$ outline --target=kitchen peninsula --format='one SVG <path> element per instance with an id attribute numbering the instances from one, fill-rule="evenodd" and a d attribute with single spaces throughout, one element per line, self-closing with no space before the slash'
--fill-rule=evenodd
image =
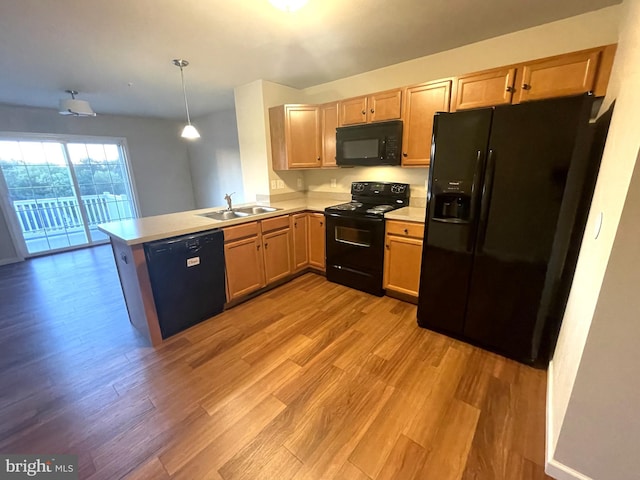
<path id="1" fill-rule="evenodd" d="M 225 233 L 225 254 L 227 261 L 227 280 L 226 297 L 228 302 L 247 295 L 269 285 L 280 283 L 309 268 L 320 270 L 324 269 L 324 208 L 340 201 L 333 198 L 308 198 L 301 196 L 297 199 L 270 203 L 268 206 L 278 210 L 223 220 L 217 220 L 204 216 L 213 212 L 222 211 L 223 207 L 196 210 L 102 224 L 98 228 L 110 237 L 111 245 L 131 323 L 155 346 L 163 342 L 145 254 L 144 243 L 221 228 Z M 252 264 L 259 253 L 258 261 Z"/>

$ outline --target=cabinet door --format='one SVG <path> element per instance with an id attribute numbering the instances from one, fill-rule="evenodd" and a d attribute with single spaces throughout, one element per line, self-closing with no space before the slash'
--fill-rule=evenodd
<path id="1" fill-rule="evenodd" d="M 406 88 L 404 94 L 403 123 L 403 143 L 402 166 L 428 166 L 430 162 L 430 156 L 434 113 L 440 111 L 449 112 L 451 81 L 433 82 Z"/>
<path id="2" fill-rule="evenodd" d="M 257 290 L 265 285 L 261 246 L 261 240 L 259 236 L 255 236 L 231 242 L 225 244 L 225 258 L 228 292 L 230 301 L 243 296 Z"/>
<path id="3" fill-rule="evenodd" d="M 550 58 L 550 59 L 532 62 L 523 65 L 516 84 L 518 88 L 514 103 L 518 103 L 526 101 L 585 93 L 594 89 L 600 51 L 584 51 Z"/>
<path id="4" fill-rule="evenodd" d="M 367 96 L 363 96 L 339 101 L 339 121 L 341 126 L 363 123 L 366 123 L 367 119 Z"/>
<path id="5" fill-rule="evenodd" d="M 285 130 L 287 156 L 289 168 L 300 168 L 319 167 L 321 163 L 320 128 L 320 118 L 318 106 L 308 105 L 286 105 L 286 132 Z"/>
<path id="6" fill-rule="evenodd" d="M 420 272 L 422 253 L 422 240 L 414 238 L 405 238 L 393 235 L 386 235 L 386 241 L 384 279 L 384 288 L 390 290 L 417 298 L 418 294 L 420 278 Z"/>
<path id="7" fill-rule="evenodd" d="M 299 213 L 291 216 L 291 228 L 293 240 L 293 267 L 294 271 L 298 271 L 308 266 L 309 261 L 307 241 L 308 234 L 307 213 Z"/>
<path id="8" fill-rule="evenodd" d="M 291 253 L 290 230 L 291 229 L 287 228 L 262 235 L 265 275 L 266 285 L 289 276 L 292 272 L 291 265 Z"/>
<path id="9" fill-rule="evenodd" d="M 370 122 L 393 120 L 401 118 L 402 108 L 402 90 L 400 89 L 377 93 L 369 96 L 367 106 L 368 110 L 367 115 Z"/>
<path id="10" fill-rule="evenodd" d="M 454 81 L 454 90 L 451 111 L 507 104 L 511 103 L 513 94 L 516 68 L 500 68 L 458 77 Z"/>
<path id="11" fill-rule="evenodd" d="M 334 102 L 320 106 L 322 147 L 322 158 L 321 163 L 323 167 L 336 166 L 336 129 L 338 126 L 338 102 Z"/>
<path id="12" fill-rule="evenodd" d="M 309 222 L 309 233 L 308 237 L 309 241 L 309 265 L 318 269 L 325 270 L 325 218 L 323 214 L 317 213 L 313 213 L 308 216 Z"/>

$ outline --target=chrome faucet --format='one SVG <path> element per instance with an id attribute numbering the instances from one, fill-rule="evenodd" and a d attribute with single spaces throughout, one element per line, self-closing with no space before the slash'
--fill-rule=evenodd
<path id="1" fill-rule="evenodd" d="M 232 211 L 232 201 L 231 196 L 236 193 L 234 192 L 230 194 L 226 193 L 224 197 L 225 201 L 226 201 L 228 206 L 227 209 L 228 211 Z"/>

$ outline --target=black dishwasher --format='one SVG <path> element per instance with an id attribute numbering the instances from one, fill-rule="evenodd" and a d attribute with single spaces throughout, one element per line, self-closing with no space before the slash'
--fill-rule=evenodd
<path id="1" fill-rule="evenodd" d="M 189 235 L 164 239 L 144 244 L 145 255 L 162 337 L 166 338 L 222 312 L 226 300 L 225 287 L 224 238 L 222 230 L 217 229 Z"/>

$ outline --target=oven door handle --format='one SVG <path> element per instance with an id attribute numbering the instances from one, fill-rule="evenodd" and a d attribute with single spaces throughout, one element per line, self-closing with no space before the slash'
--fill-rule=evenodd
<path id="1" fill-rule="evenodd" d="M 351 220 L 356 222 L 383 223 L 385 218 L 381 217 L 377 217 L 375 218 L 363 216 L 348 216 L 342 215 L 338 213 L 331 213 L 325 212 L 325 217 L 333 217 L 334 219 L 338 219 Z"/>

